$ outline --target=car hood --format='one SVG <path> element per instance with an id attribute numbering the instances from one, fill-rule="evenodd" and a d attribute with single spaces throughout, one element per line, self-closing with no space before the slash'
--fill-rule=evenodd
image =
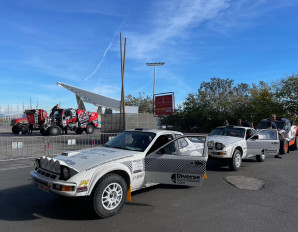
<path id="1" fill-rule="evenodd" d="M 54 161 L 57 160 L 59 161 L 61 165 L 65 165 L 79 172 L 84 170 L 88 170 L 97 167 L 111 162 L 115 162 L 131 157 L 135 154 L 139 154 L 140 152 L 131 151 L 113 148 L 103 147 L 97 147 L 99 148 L 85 149 L 85 150 L 65 152 L 60 155 L 53 158 Z"/>
<path id="2" fill-rule="evenodd" d="M 212 136 L 208 136 L 208 141 L 220 142 L 221 143 L 225 145 L 226 146 L 233 143 L 243 140 L 245 138 L 242 138 L 230 136 L 213 135 Z"/>

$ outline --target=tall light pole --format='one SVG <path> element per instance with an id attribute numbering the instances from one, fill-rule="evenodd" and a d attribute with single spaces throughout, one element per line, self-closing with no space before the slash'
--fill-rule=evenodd
<path id="1" fill-rule="evenodd" d="M 155 113 L 155 109 L 154 105 L 155 105 L 154 99 L 155 93 L 156 77 L 156 66 L 161 66 L 165 64 L 164 62 L 159 62 L 155 63 L 146 63 L 147 66 L 154 66 L 154 80 L 153 95 L 153 113 Z"/>

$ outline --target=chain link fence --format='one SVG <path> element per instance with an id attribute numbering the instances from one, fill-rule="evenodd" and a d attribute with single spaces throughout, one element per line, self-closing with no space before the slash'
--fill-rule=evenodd
<path id="1" fill-rule="evenodd" d="M 81 135 L 71 135 L 55 136 L 41 137 L 43 136 L 24 137 L 0 138 L 0 161 L 16 160 L 21 159 L 27 159 L 42 156 L 49 156 L 51 157 L 63 153 L 61 152 L 78 150 L 88 148 L 97 147 L 102 145 L 118 134 L 119 133 L 101 133 L 103 134 Z"/>

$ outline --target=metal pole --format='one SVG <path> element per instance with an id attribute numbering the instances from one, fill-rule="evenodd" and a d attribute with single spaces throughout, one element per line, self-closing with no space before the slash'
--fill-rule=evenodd
<path id="1" fill-rule="evenodd" d="M 154 65 L 154 81 L 153 96 L 153 114 L 155 114 L 155 94 L 156 80 L 156 65 Z"/>

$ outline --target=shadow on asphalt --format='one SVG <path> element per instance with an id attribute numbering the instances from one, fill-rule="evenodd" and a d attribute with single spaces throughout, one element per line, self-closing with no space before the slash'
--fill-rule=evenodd
<path id="1" fill-rule="evenodd" d="M 36 189 L 34 184 L 30 184 L 22 186 L 8 189 L 0 190 L 0 220 L 9 221 L 21 221 L 34 220 L 42 218 L 48 218 L 62 220 L 76 220 L 80 221 L 89 220 L 99 220 L 94 213 L 88 197 L 83 197 L 69 198 L 56 195 L 52 193 L 46 193 Z M 136 196 L 139 194 L 160 188 L 163 189 L 181 189 L 190 188 L 185 186 L 180 186 L 164 185 L 162 184 L 142 189 L 132 193 L 132 196 Z M 151 205 L 147 204 L 131 202 L 126 202 L 127 207 L 128 206 L 153 207 Z"/>
<path id="2" fill-rule="evenodd" d="M 41 218 L 47 218 L 63 220 L 90 220 L 97 219 L 95 215 L 92 210 L 87 198 L 68 198 L 57 196 L 51 193 L 46 193 L 39 190 L 35 188 L 34 184 L 30 184 L 14 188 L 2 190 L 0 192 L 0 220 L 9 221 L 20 221 L 33 220 Z"/>
<path id="3" fill-rule="evenodd" d="M 208 159 L 206 167 L 206 171 L 210 171 L 225 172 L 231 171 L 229 168 L 229 160 L 227 159 L 220 159 L 222 160 L 216 159 Z M 252 163 L 258 163 L 255 158 L 250 158 L 252 159 L 243 159 L 242 161 L 241 168 L 247 167 L 247 165 L 245 164 Z"/>

